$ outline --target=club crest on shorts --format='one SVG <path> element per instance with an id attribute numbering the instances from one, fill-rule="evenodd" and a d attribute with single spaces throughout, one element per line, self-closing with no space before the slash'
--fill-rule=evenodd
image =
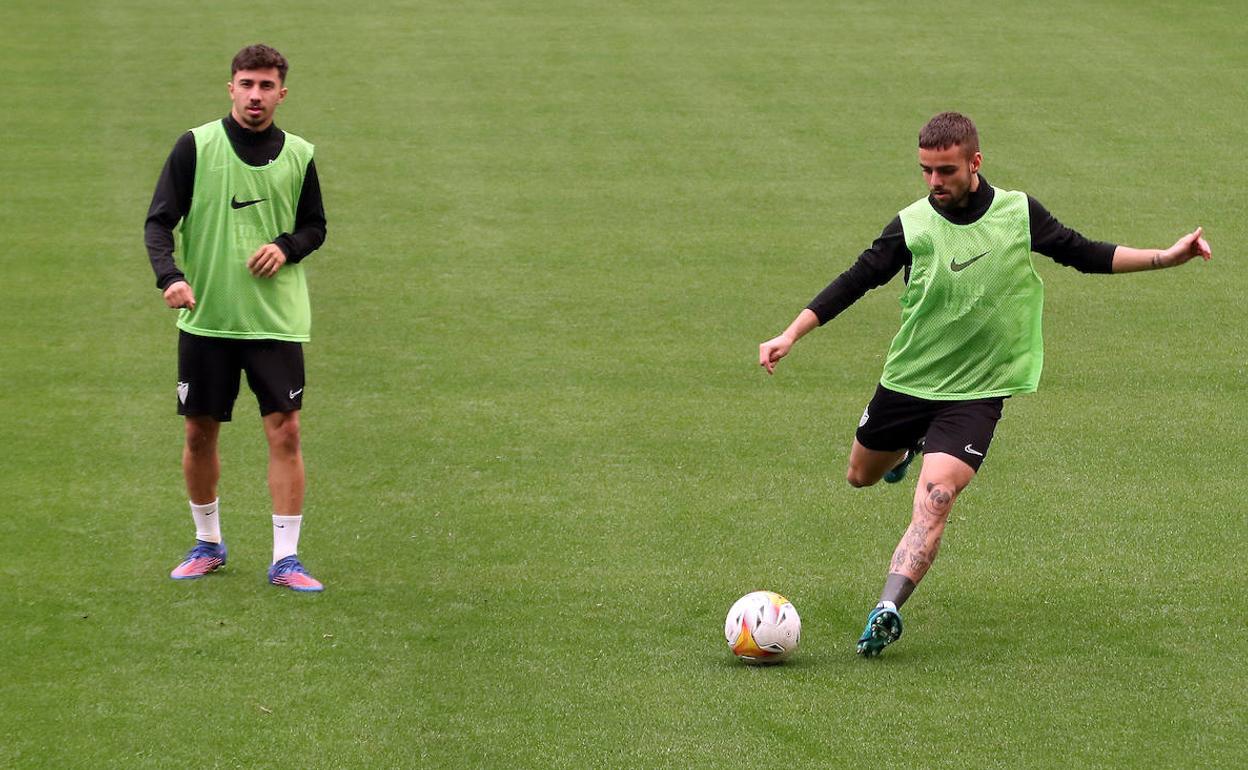
<path id="1" fill-rule="evenodd" d="M 185 405 L 187 396 L 189 392 L 189 383 L 180 381 L 177 384 L 177 395 L 181 404 Z"/>

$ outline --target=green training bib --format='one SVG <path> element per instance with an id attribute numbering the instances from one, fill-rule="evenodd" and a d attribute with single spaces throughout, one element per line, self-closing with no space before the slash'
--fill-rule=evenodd
<path id="1" fill-rule="evenodd" d="M 880 383 L 892 390 L 931 400 L 956 400 L 1003 396 L 1037 390 L 1043 363 L 1042 318 L 1044 286 L 1032 263 L 1028 200 L 1023 192 L 994 189 L 994 200 L 983 217 L 968 226 L 951 223 L 937 212 L 925 197 L 900 212 L 905 241 L 913 257 L 910 280 L 900 299 L 902 324 L 891 344 Z"/>
<path id="2" fill-rule="evenodd" d="M 192 129 L 196 150 L 196 167 L 191 207 L 180 227 L 183 271 L 196 296 L 195 310 L 182 309 L 177 322 L 179 329 L 202 336 L 246 339 L 265 338 L 304 342 L 310 339 L 311 313 L 303 264 L 284 264 L 272 278 L 256 278 L 247 270 L 246 261 L 261 246 L 294 229 L 295 215 L 307 167 L 313 156 L 313 145 L 288 132 L 281 153 L 266 166 L 256 167 L 244 163 L 234 151 L 220 120 Z"/>

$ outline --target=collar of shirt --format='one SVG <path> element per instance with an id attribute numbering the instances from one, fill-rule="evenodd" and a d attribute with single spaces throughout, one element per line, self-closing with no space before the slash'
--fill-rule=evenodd
<path id="1" fill-rule="evenodd" d="M 966 207 L 952 210 L 946 210 L 936 205 L 933 199 L 929 196 L 934 209 L 943 217 L 952 223 L 960 225 L 972 224 L 980 219 L 987 211 L 991 205 L 994 198 L 993 188 L 982 174 L 978 174 L 978 187 L 975 191 L 970 193 Z"/>
<path id="2" fill-rule="evenodd" d="M 273 124 L 260 131 L 252 131 L 240 125 L 230 113 L 222 121 L 228 138 L 236 153 L 245 163 L 254 166 L 264 166 L 274 160 L 280 153 L 284 144 L 284 133 Z"/>

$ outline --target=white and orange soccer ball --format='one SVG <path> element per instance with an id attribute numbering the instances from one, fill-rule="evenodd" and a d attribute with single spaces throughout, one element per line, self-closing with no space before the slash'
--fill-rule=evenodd
<path id="1" fill-rule="evenodd" d="M 732 652 L 740 659 L 749 663 L 769 663 L 782 661 L 792 655 L 799 645 L 801 622 L 797 612 L 792 603 L 779 594 L 769 591 L 754 591 L 742 597 L 733 604 L 728 613 L 725 623 L 725 637 Z"/>

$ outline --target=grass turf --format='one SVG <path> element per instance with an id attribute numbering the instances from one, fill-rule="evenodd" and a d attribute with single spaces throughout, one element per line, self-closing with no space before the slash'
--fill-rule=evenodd
<path id="1" fill-rule="evenodd" d="M 0 10 L 7 99 L 1 152 L 0 445 L 1 764 L 17 766 L 500 766 L 718 766 L 738 760 L 856 767 L 885 755 L 897 766 L 1243 766 L 1246 656 L 1240 435 L 1244 422 L 1243 224 L 1237 206 L 1245 63 L 1234 5 L 953 3 L 921 13 L 899 4 L 377 3 L 348 10 L 324 1 L 262 16 L 246 4 L 17 3 Z M 1086 277 L 1036 258 L 1047 285 L 1047 369 L 1040 394 L 1011 401 L 982 475 L 958 503 L 940 562 L 906 609 L 907 635 L 878 661 L 855 660 L 851 649 L 909 510 L 909 487 L 853 490 L 840 481 L 848 442 L 896 324 L 896 282 L 800 344 L 773 379 L 754 366 L 756 343 L 776 332 L 922 189 L 912 144 L 925 118 L 950 107 L 978 120 L 991 182 L 1032 192 L 1066 223 L 1104 240 L 1161 247 L 1198 222 L 1207 226 L 1216 261 L 1152 275 Z M 225 112 L 228 56 L 261 38 L 291 57 L 290 95 L 278 123 L 316 143 L 330 226 L 328 244 L 309 260 L 315 322 L 304 425 L 310 486 L 301 554 L 328 592 L 302 597 L 264 585 L 270 542 L 261 432 L 246 394 L 223 436 L 223 522 L 232 560 L 225 573 L 184 585 L 165 578 L 192 536 L 178 471 L 179 421 L 173 414 L 174 333 L 142 254 L 140 225 L 159 167 L 178 132 Z M 785 593 L 804 616 L 803 649 L 792 663 L 765 671 L 737 666 L 718 637 L 723 613 L 738 595 L 762 586 Z"/>

